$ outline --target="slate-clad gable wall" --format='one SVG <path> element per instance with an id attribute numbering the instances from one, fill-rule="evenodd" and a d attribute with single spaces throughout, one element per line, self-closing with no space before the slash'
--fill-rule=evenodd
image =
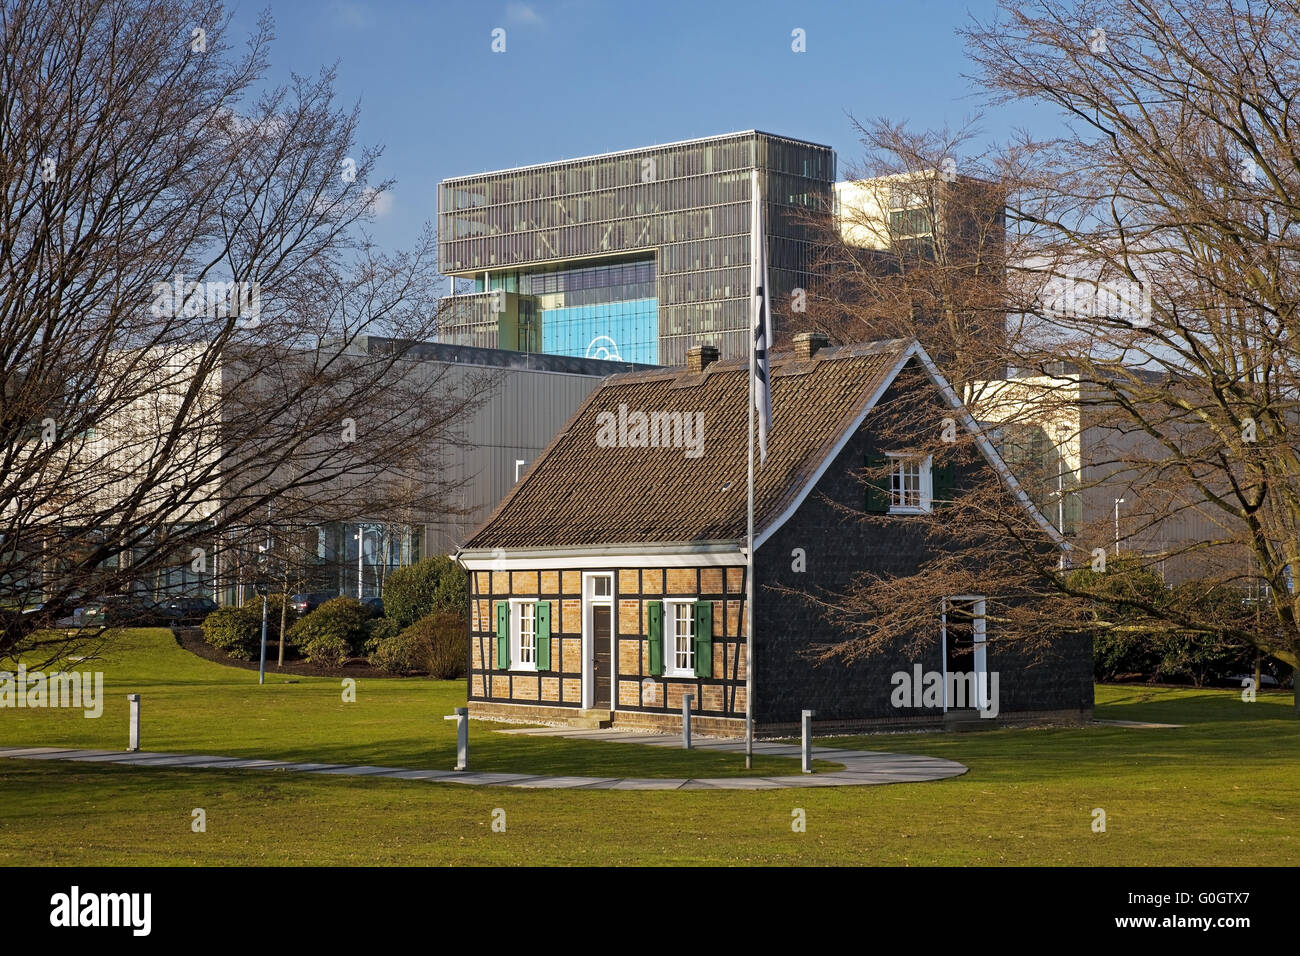
<path id="1" fill-rule="evenodd" d="M 918 662 L 924 671 L 942 671 L 939 614 L 917 624 L 933 636 L 924 653 L 880 653 L 850 665 L 838 659 L 819 665 L 804 655 L 813 645 L 843 639 L 801 601 L 773 592 L 772 586 L 844 592 L 855 574 L 863 570 L 898 576 L 914 574 L 935 542 L 927 538 L 925 526 L 912 515 L 883 516 L 867 524 L 850 521 L 823 498 L 840 501 L 862 510 L 866 489 L 853 473 L 861 471 L 868 455 L 906 449 L 884 444 L 871 431 L 872 415 L 867 415 L 866 426 L 855 435 L 793 516 L 757 552 L 756 586 L 756 721 L 759 725 L 798 722 L 802 708 L 816 709 L 816 720 L 886 719 L 939 716 L 941 712 L 926 708 L 895 709 L 890 702 L 892 674 L 900 670 L 910 673 Z M 1048 657 L 1033 664 L 1011 646 L 989 644 L 987 669 L 1000 672 L 999 697 L 1001 713 L 1087 710 L 1092 707 L 1092 645 L 1086 637 L 1069 634 Z M 976 470 L 990 467 L 981 456 L 955 465 L 955 492 L 971 482 Z M 792 552 L 798 547 L 806 553 L 806 572 L 794 572 Z M 883 395 L 882 409 L 899 398 L 898 384 Z M 936 423 L 946 414 L 936 405 Z"/>

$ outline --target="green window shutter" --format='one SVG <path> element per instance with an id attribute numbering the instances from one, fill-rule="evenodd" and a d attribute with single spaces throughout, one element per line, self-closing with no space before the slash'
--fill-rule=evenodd
<path id="1" fill-rule="evenodd" d="M 955 481 L 955 469 L 952 463 L 932 467 L 931 473 L 932 485 L 932 507 L 943 507 L 950 506 L 953 500 Z"/>
<path id="2" fill-rule="evenodd" d="M 497 624 L 496 628 L 497 644 L 497 669 L 508 669 L 510 664 L 510 607 L 508 602 L 497 602 Z"/>
<path id="3" fill-rule="evenodd" d="M 883 455 L 869 454 L 865 460 L 867 472 L 867 482 L 865 509 L 867 513 L 878 514 L 889 513 L 891 501 L 891 491 L 890 476 L 888 472 L 883 472 L 889 461 L 888 457 Z"/>
<path id="4" fill-rule="evenodd" d="M 712 677 L 712 649 L 713 637 L 712 616 L 713 604 L 710 600 L 694 604 L 694 618 L 695 626 L 694 649 L 695 673 L 697 677 Z"/>
<path id="5" fill-rule="evenodd" d="M 660 676 L 664 673 L 663 632 L 663 602 L 655 601 L 647 604 L 649 623 L 649 668 L 651 676 Z"/>
<path id="6" fill-rule="evenodd" d="M 537 650 L 536 655 L 537 667 L 538 671 L 549 671 L 551 667 L 551 605 L 549 601 L 539 601 L 536 606 L 536 630 Z"/>

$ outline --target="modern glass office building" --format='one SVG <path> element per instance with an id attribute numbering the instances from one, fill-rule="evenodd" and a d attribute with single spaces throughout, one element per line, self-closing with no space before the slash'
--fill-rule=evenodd
<path id="1" fill-rule="evenodd" d="M 443 273 L 474 280 L 476 292 L 451 299 L 442 339 L 461 344 L 668 365 L 684 364 L 686 349 L 695 344 L 716 344 L 725 358 L 746 355 L 750 304 L 750 171 L 757 167 L 766 203 L 770 282 L 779 296 L 807 283 L 810 258 L 808 216 L 830 214 L 836 159 L 831 148 L 757 131 L 750 131 L 451 179 L 440 183 L 438 222 Z"/>

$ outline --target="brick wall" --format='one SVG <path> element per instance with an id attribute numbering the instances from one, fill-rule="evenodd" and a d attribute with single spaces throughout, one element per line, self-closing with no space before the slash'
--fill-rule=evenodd
<path id="1" fill-rule="evenodd" d="M 469 630 L 470 645 L 468 693 L 470 701 L 504 701 L 544 705 L 549 707 L 576 708 L 581 706 L 582 629 L 581 614 L 581 571 L 473 571 L 470 577 L 471 612 Z M 537 673 L 496 669 L 495 604 L 513 597 L 549 601 L 551 608 L 551 670 Z"/>
<path id="2" fill-rule="evenodd" d="M 743 716 L 745 707 L 745 669 L 741 611 L 744 595 L 744 568 L 694 567 L 622 569 L 615 572 L 613 603 L 613 648 L 615 674 L 611 692 L 613 709 L 651 714 L 679 714 L 684 693 L 695 694 L 694 711 L 704 717 Z M 581 707 L 582 632 L 582 571 L 472 572 L 468 693 L 471 701 L 522 703 L 574 708 Z M 648 603 L 674 597 L 713 602 L 713 677 L 692 679 L 649 675 Z M 495 603 L 522 597 L 549 601 L 552 606 L 552 671 L 536 673 L 496 669 Z M 595 566 L 590 571 L 609 571 Z"/>

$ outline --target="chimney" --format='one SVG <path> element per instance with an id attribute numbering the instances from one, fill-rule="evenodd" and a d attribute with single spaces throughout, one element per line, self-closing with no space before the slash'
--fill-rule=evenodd
<path id="1" fill-rule="evenodd" d="M 717 361 L 719 357 L 719 351 L 715 346 L 705 345 L 697 345 L 688 349 L 686 366 L 688 372 L 695 373 L 703 372 L 706 367 L 712 363 Z"/>
<path id="2" fill-rule="evenodd" d="M 821 333 L 813 332 L 802 332 L 793 336 L 794 351 L 796 360 L 801 361 L 809 361 L 819 350 L 829 346 L 829 340 L 827 336 Z"/>

